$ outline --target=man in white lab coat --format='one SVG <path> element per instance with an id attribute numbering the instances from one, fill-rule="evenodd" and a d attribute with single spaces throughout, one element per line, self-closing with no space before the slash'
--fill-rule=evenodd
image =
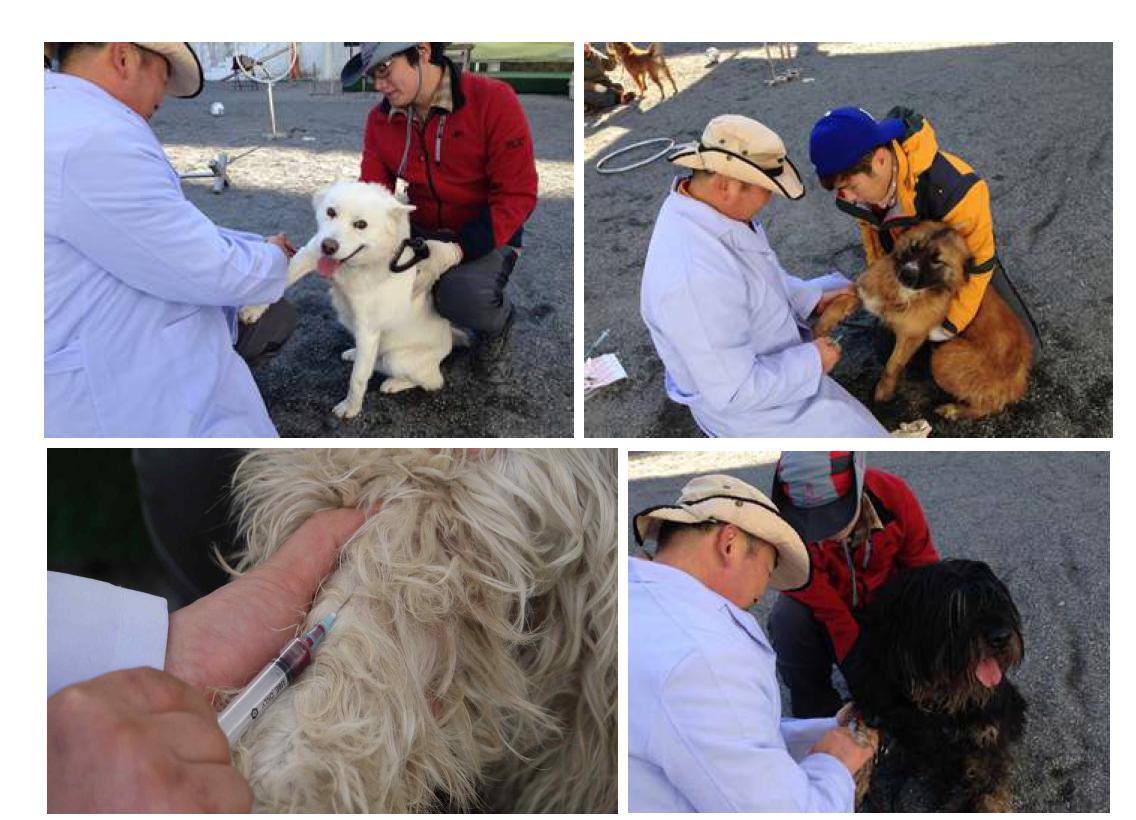
<path id="1" fill-rule="evenodd" d="M 289 246 L 285 236 L 264 237 L 217 227 L 184 197 L 181 184 L 148 122 L 165 96 L 194 97 L 204 83 L 197 58 L 187 43 L 60 43 L 60 73 L 45 72 L 44 123 L 45 338 L 44 342 L 45 436 L 273 436 L 277 434 L 246 363 L 234 349 L 237 307 L 275 302 L 285 289 Z"/>
<path id="2" fill-rule="evenodd" d="M 669 160 L 694 172 L 675 183 L 658 216 L 646 258 L 641 293 L 641 313 L 666 369 L 666 391 L 672 400 L 688 406 L 701 429 L 710 436 L 747 437 L 887 436 L 886 431 L 865 407 L 828 375 L 840 358 L 840 347 L 830 338 L 813 339 L 808 320 L 851 284 L 837 272 L 805 282 L 783 271 L 757 216 L 775 193 L 795 201 L 804 195 L 803 186 L 778 134 L 753 119 L 725 114 L 710 121 L 699 141 L 677 148 Z"/>
<path id="3" fill-rule="evenodd" d="M 629 567 L 629 807 L 631 811 L 710 811 L 851 812 L 854 807 L 854 773 L 872 757 L 878 739 L 869 731 L 863 743 L 834 719 L 782 720 L 774 651 L 748 608 L 757 603 L 767 586 L 782 590 L 804 587 L 810 574 L 808 553 L 799 536 L 761 492 L 737 478 L 711 474 L 690 480 L 676 504 L 648 509 L 634 518 L 638 543 L 656 540 L 654 561 L 632 557 Z"/>

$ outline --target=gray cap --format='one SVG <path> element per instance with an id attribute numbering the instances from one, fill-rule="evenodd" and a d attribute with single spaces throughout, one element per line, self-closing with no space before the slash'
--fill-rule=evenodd
<path id="1" fill-rule="evenodd" d="M 341 71 L 341 85 L 345 90 L 358 83 L 360 79 L 371 73 L 377 64 L 418 44 L 414 42 L 386 42 L 384 43 L 363 43 L 359 53 L 350 58 Z"/>

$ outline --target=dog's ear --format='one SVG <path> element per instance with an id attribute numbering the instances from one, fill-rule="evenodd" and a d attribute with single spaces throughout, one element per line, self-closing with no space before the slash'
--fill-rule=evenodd
<path id="1" fill-rule="evenodd" d="M 408 214 L 416 210 L 416 206 L 408 203 L 404 203 L 400 201 L 397 202 L 395 207 L 397 210 L 399 212 Z"/>
<path id="2" fill-rule="evenodd" d="M 327 184 L 315 191 L 312 196 L 312 202 L 313 208 L 317 211 L 321 210 L 321 204 L 328 193 L 338 182 L 339 182 L 338 180 Z"/>

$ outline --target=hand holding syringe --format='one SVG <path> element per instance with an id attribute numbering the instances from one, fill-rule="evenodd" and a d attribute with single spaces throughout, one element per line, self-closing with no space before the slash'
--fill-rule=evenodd
<path id="1" fill-rule="evenodd" d="M 289 642 L 280 654 L 261 671 L 225 708 L 218 717 L 218 723 L 229 741 L 230 746 L 234 746 L 247 729 L 312 662 L 315 652 L 332 628 L 339 614 L 338 610 L 326 616 L 311 629 Z M 350 594 L 340 606 L 340 611 L 350 598 Z"/>

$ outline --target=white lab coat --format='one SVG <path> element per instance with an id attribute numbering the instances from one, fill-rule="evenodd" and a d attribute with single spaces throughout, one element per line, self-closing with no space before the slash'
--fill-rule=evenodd
<path id="1" fill-rule="evenodd" d="M 726 437 L 871 437 L 888 435 L 872 414 L 834 380 L 824 374 L 807 320 L 823 292 L 846 286 L 849 281 L 837 272 L 806 282 L 783 271 L 760 223 L 748 225 L 725 216 L 703 202 L 673 190 L 660 209 L 646 258 L 641 293 L 641 312 L 666 371 L 666 391 L 671 400 L 689 406 L 697 423 L 708 435 Z"/>
<path id="2" fill-rule="evenodd" d="M 248 367 L 233 348 L 237 306 L 274 302 L 284 293 L 287 271 L 287 257 L 262 237 L 217 227 L 185 198 L 178 178 L 146 120 L 94 84 L 71 75 L 45 73 L 44 122 L 44 311 L 45 436 L 203 436 L 255 437 L 277 435 Z"/>
<path id="3" fill-rule="evenodd" d="M 49 697 L 63 687 L 113 671 L 146 666 L 163 670 L 168 630 L 168 606 L 164 599 L 95 580 L 49 571 L 47 582 L 47 680 Z"/>
<path id="4" fill-rule="evenodd" d="M 754 618 L 679 569 L 632 557 L 629 564 L 629 667 L 628 790 L 630 811 L 709 812 L 772 811 L 784 812 L 853 811 L 854 782 L 847 768 L 831 754 L 808 754 L 818 738 L 836 725 L 834 719 L 804 720 L 781 719 L 780 692 L 775 673 L 775 653 Z"/>

